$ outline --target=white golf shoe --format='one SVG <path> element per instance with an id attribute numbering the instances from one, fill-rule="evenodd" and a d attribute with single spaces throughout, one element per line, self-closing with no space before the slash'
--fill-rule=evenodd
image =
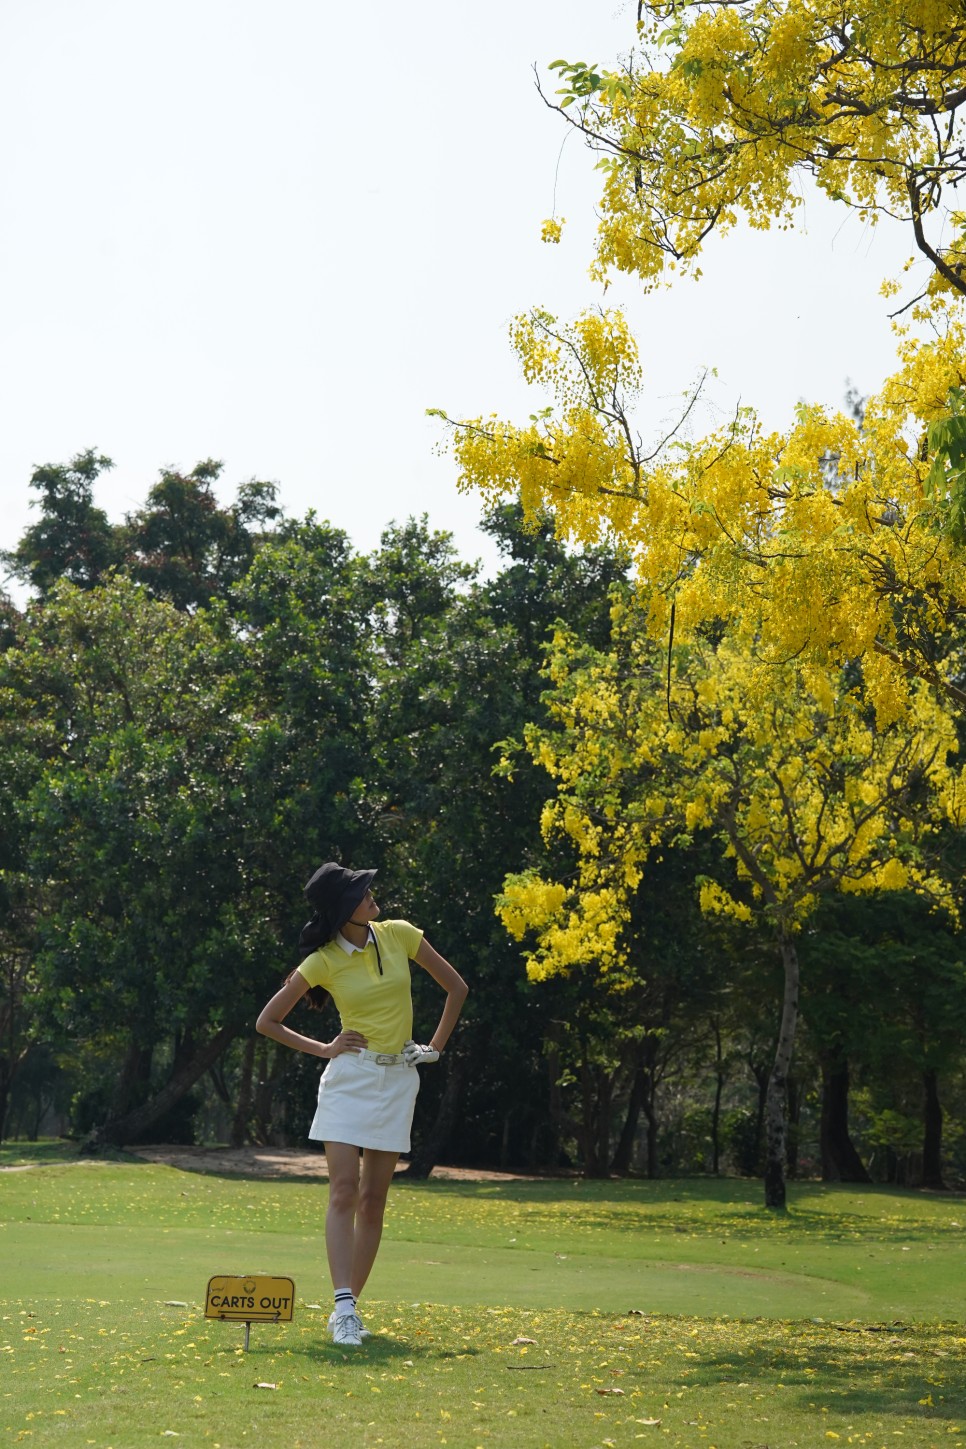
<path id="1" fill-rule="evenodd" d="M 332 1335 L 334 1343 L 339 1346 L 360 1346 L 365 1332 L 361 1320 L 356 1313 L 352 1312 L 337 1315 L 333 1314 Z"/>

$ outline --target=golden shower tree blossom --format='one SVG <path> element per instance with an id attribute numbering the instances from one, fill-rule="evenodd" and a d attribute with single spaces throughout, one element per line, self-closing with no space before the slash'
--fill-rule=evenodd
<path id="1" fill-rule="evenodd" d="M 551 666 L 558 731 L 533 732 L 528 744 L 559 784 L 543 824 L 570 837 L 580 860 L 576 884 L 510 877 L 500 908 L 511 931 L 537 930 L 528 968 L 537 978 L 592 961 L 609 973 L 627 971 L 628 903 L 653 852 L 699 828 L 717 833 L 730 854 L 737 879 L 701 883 L 704 909 L 772 923 L 786 968 L 781 1037 L 769 1089 L 767 1202 L 784 1201 L 782 1094 L 798 1015 L 795 932 L 822 892 L 912 889 L 942 899 L 946 888 L 930 872 L 922 846 L 939 818 L 963 823 L 963 785 L 954 765 L 956 717 L 966 708 L 966 212 L 954 209 L 955 189 L 966 177 L 966 31 L 961 0 L 901 0 L 845 6 L 807 0 L 640 0 L 634 51 L 612 70 L 560 60 L 557 107 L 599 153 L 603 181 L 594 274 L 631 273 L 648 289 L 681 272 L 697 275 L 705 239 L 742 221 L 760 229 L 793 225 L 804 172 L 831 198 L 868 219 L 899 217 L 931 270 L 898 330 L 898 366 L 858 417 L 803 403 L 786 432 L 768 431 L 748 407 L 703 439 L 689 436 L 690 398 L 676 427 L 647 447 L 634 420 L 635 401 L 661 359 L 642 359 L 622 313 L 598 308 L 564 324 L 540 309 L 515 319 L 511 338 L 525 375 L 546 397 L 525 423 L 491 416 L 445 421 L 461 487 L 494 502 L 519 498 L 530 521 L 551 515 L 560 534 L 580 544 L 613 539 L 632 557 L 636 590 L 615 623 L 613 653 L 600 658 L 560 635 Z"/>
<path id="2" fill-rule="evenodd" d="M 698 442 L 673 434 L 645 450 L 633 417 L 642 382 L 641 359 L 622 312 L 592 311 L 565 325 L 541 310 L 515 320 L 511 336 L 525 376 L 554 400 L 522 425 L 494 417 L 457 421 L 447 418 L 460 487 L 493 501 L 518 497 L 529 519 L 551 512 L 560 533 L 581 544 L 612 536 L 630 551 L 652 635 L 667 638 L 674 608 L 675 628 L 682 637 L 711 619 L 780 659 L 804 652 L 831 665 L 866 656 L 867 686 L 879 712 L 897 719 L 907 705 L 911 676 L 928 680 L 960 708 L 966 705 L 959 628 L 966 606 L 966 558 L 950 522 L 958 480 L 938 469 L 925 443 L 928 429 L 948 418 L 951 394 L 966 383 L 966 333 L 959 318 L 937 316 L 931 341 L 902 340 L 899 369 L 867 403 L 862 419 L 803 404 L 790 431 L 765 431 L 750 408 Z"/>
<path id="3" fill-rule="evenodd" d="M 806 173 L 828 195 L 874 222 L 881 215 L 897 217 L 909 226 L 910 242 L 930 262 L 932 287 L 966 296 L 966 216 L 948 203 L 966 174 L 966 30 L 961 0 L 835 0 L 641 0 L 633 49 L 610 71 L 580 62 L 554 62 L 563 83 L 553 104 L 599 153 L 603 177 L 595 272 L 625 271 L 653 287 L 671 270 L 696 272 L 703 243 L 710 233 L 727 231 L 741 218 L 759 229 L 791 227 L 802 198 L 799 176 Z"/>
<path id="4" fill-rule="evenodd" d="M 642 631 L 638 612 L 616 604 L 611 653 L 597 654 L 563 631 L 557 633 L 549 663 L 551 727 L 529 730 L 526 746 L 557 782 L 557 793 L 544 810 L 543 832 L 568 837 L 579 863 L 573 881 L 548 881 L 531 874 L 509 876 L 498 907 L 510 933 L 531 939 L 527 972 L 538 981 L 592 962 L 617 985 L 632 968 L 627 929 L 634 893 L 651 857 L 702 829 L 719 838 L 729 875 L 699 882 L 703 910 L 766 926 L 774 932 L 785 972 L 778 1048 L 768 1087 L 766 1202 L 775 1208 L 784 1204 L 784 1103 L 798 1012 L 799 970 L 794 937 L 823 894 L 912 889 L 955 911 L 948 886 L 928 865 L 928 839 L 940 821 L 966 817 L 966 802 L 953 725 L 931 689 L 919 681 L 906 685 L 906 703 L 900 721 L 881 716 L 858 668 L 832 671 L 808 661 L 769 662 L 727 639 L 717 647 L 696 642 L 676 648 L 670 692 L 664 674 L 666 660 Z"/>

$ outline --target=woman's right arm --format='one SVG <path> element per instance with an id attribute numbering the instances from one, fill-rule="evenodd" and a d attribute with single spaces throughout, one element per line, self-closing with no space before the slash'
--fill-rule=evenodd
<path id="1" fill-rule="evenodd" d="M 256 1022 L 256 1031 L 287 1046 L 319 1058 L 331 1059 L 346 1051 L 357 1052 L 367 1047 L 367 1039 L 360 1032 L 344 1031 L 327 1044 L 301 1034 L 284 1025 L 285 1018 L 309 988 L 308 980 L 296 969 L 262 1010 Z"/>

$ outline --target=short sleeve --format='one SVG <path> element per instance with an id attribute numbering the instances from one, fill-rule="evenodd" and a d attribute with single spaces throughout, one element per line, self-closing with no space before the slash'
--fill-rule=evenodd
<path id="1" fill-rule="evenodd" d="M 411 960 L 415 958 L 423 939 L 424 934 L 422 930 L 408 922 L 403 920 L 395 920 L 391 924 L 394 939 L 405 952 L 407 957 Z"/>
<path id="2" fill-rule="evenodd" d="M 323 955 L 321 951 L 316 950 L 301 963 L 297 969 L 311 987 L 323 987 L 328 989 L 329 981 L 329 971 Z"/>

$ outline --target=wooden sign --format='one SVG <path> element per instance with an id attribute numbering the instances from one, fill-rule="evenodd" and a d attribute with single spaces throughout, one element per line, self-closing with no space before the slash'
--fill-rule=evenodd
<path id="1" fill-rule="evenodd" d="M 252 1275 L 244 1277 L 226 1276 L 212 1277 L 208 1284 L 205 1309 L 206 1318 L 237 1322 L 290 1322 L 293 1318 L 295 1290 L 293 1280 L 286 1278 Z"/>

